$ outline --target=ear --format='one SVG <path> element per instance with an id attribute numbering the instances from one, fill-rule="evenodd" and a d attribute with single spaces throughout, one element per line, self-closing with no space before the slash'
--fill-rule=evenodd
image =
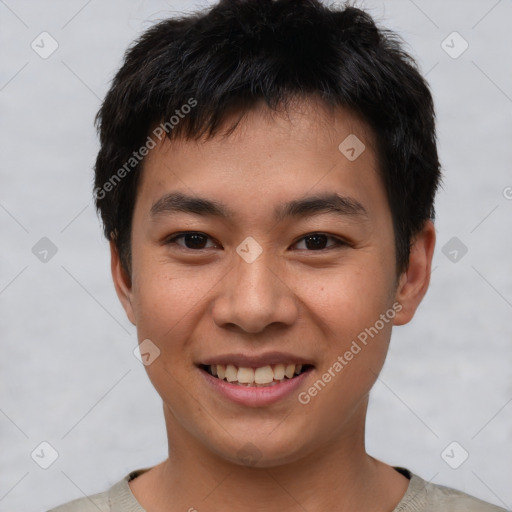
<path id="1" fill-rule="evenodd" d="M 134 312 L 132 305 L 132 284 L 131 279 L 122 266 L 120 257 L 117 248 L 112 240 L 108 243 L 110 244 L 111 260 L 111 271 L 116 292 L 119 299 L 126 313 L 128 318 L 133 325 L 136 325 Z"/>
<path id="2" fill-rule="evenodd" d="M 402 306 L 401 310 L 397 312 L 394 321 L 394 325 L 402 325 L 408 323 L 413 317 L 428 288 L 430 281 L 431 267 L 436 238 L 435 227 L 431 220 L 427 220 L 422 229 L 414 238 L 410 253 L 408 269 L 401 274 L 395 296 L 395 300 L 399 302 Z"/>

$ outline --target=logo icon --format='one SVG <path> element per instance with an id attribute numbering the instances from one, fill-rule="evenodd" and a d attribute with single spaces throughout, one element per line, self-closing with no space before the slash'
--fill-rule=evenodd
<path id="1" fill-rule="evenodd" d="M 468 251 L 467 247 L 460 239 L 456 237 L 452 237 L 442 248 L 442 252 L 448 259 L 454 263 L 458 263 L 465 255 Z"/>
<path id="2" fill-rule="evenodd" d="M 456 59 L 460 57 L 467 49 L 469 47 L 469 43 L 462 37 L 460 33 L 453 31 L 441 42 L 441 47 L 452 59 Z"/>
<path id="3" fill-rule="evenodd" d="M 457 441 L 453 441 L 441 452 L 441 457 L 452 469 L 456 469 L 460 467 L 468 458 L 469 454 Z"/>
<path id="4" fill-rule="evenodd" d="M 263 251 L 262 247 L 258 243 L 254 238 L 249 236 L 250 237 L 245 238 L 241 244 L 237 247 L 236 251 L 247 263 L 251 263 L 255 261 Z"/>
<path id="5" fill-rule="evenodd" d="M 253 444 L 249 442 L 244 445 L 237 453 L 237 457 L 239 461 L 243 464 L 247 466 L 255 466 L 260 459 L 261 459 L 262 455 L 261 451 Z"/>
<path id="6" fill-rule="evenodd" d="M 57 246 L 47 237 L 42 237 L 32 248 L 32 253 L 43 263 L 47 263 L 54 257 L 58 250 Z"/>
<path id="7" fill-rule="evenodd" d="M 146 366 L 148 366 L 154 362 L 160 355 L 160 350 L 156 344 L 149 339 L 144 339 L 139 345 L 135 347 L 133 353 L 136 358 Z"/>
<path id="8" fill-rule="evenodd" d="M 45 31 L 43 31 L 33 40 L 31 44 L 31 48 L 43 59 L 47 59 L 57 50 L 59 46 L 58 42 L 54 39 L 52 35 Z"/>
<path id="9" fill-rule="evenodd" d="M 351 134 L 342 141 L 338 147 L 339 151 L 350 161 L 354 161 L 365 151 L 365 145 L 355 134 Z"/>
<path id="10" fill-rule="evenodd" d="M 31 453 L 31 458 L 43 469 L 47 469 L 56 461 L 59 456 L 57 451 L 51 444 L 46 441 L 42 441 Z"/>

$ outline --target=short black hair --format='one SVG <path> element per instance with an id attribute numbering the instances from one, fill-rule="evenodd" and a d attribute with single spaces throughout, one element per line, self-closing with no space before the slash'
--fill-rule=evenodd
<path id="1" fill-rule="evenodd" d="M 211 8 L 184 16 L 166 19 L 147 30 L 127 51 L 96 118 L 101 146 L 96 160 L 94 192 L 96 207 L 102 218 L 105 237 L 115 243 L 124 269 L 131 275 L 131 226 L 136 195 L 144 158 L 156 137 L 196 139 L 214 136 L 231 114 L 243 115 L 263 101 L 273 111 L 297 99 L 320 98 L 329 109 L 343 106 L 364 121 L 375 136 L 379 171 L 385 187 L 393 221 L 397 276 L 407 269 L 412 241 L 427 220 L 435 218 L 434 201 L 441 176 L 436 144 L 435 115 L 431 93 L 414 60 L 404 49 L 401 38 L 390 30 L 378 27 L 368 13 L 351 5 L 329 7 L 316 0 L 222 0 Z"/>

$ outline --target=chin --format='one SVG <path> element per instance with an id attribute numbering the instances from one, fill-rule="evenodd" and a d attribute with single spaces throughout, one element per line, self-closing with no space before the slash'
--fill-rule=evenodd
<path id="1" fill-rule="evenodd" d="M 230 446 L 218 447 L 212 447 L 215 453 L 231 463 L 244 467 L 269 468 L 286 465 L 295 462 L 304 456 L 306 451 L 304 436 L 298 430 L 295 436 L 287 433 L 283 429 L 283 434 L 278 436 L 275 432 L 268 436 L 263 430 L 261 435 L 255 436 L 253 431 L 252 435 L 242 435 L 238 436 L 234 435 L 227 440 Z"/>

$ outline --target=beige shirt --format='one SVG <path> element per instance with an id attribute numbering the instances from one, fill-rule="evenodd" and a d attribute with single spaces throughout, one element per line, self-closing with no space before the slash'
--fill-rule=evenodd
<path id="1" fill-rule="evenodd" d="M 395 467 L 395 469 L 407 477 L 410 481 L 407 491 L 393 512 L 507 512 L 505 509 L 489 504 L 458 490 L 435 484 L 429 483 L 405 468 Z M 71 501 L 47 512 L 146 512 L 132 493 L 128 482 L 151 468 L 145 468 L 131 472 L 107 491 Z"/>

